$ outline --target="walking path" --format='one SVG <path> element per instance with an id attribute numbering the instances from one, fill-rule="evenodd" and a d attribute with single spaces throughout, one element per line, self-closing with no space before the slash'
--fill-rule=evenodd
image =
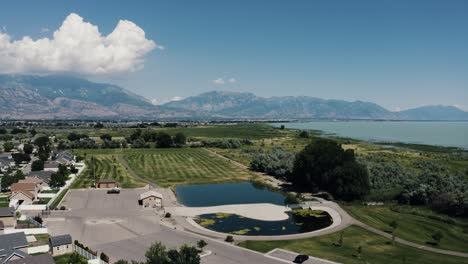
<path id="1" fill-rule="evenodd" d="M 270 240 L 293 239 L 326 235 L 343 229 L 351 225 L 355 225 L 364 228 L 364 229 L 373 233 L 387 238 L 392 239 L 392 235 L 390 234 L 370 226 L 352 217 L 335 202 L 325 200 L 320 198 L 314 197 L 319 202 L 307 202 L 307 204 L 311 206 L 320 204 L 334 209 L 341 217 L 341 224 L 334 228 L 322 231 L 321 229 L 313 232 L 294 235 L 274 237 L 276 236 L 266 237 L 271 239 L 264 239 L 264 237 L 258 237 L 261 239 L 256 239 L 255 237 L 237 236 L 238 239 L 259 240 Z M 468 253 L 440 249 L 419 244 L 395 237 L 396 242 L 415 248 L 432 252 L 448 255 L 468 258 Z M 236 166 L 245 169 L 250 169 L 242 163 L 237 162 L 206 148 L 205 150 L 219 157 L 229 161 Z M 261 173 L 256 173 L 267 177 L 269 181 L 275 183 L 274 186 L 280 187 L 285 184 L 285 183 L 278 179 Z M 271 180 L 272 177 L 275 180 Z"/>

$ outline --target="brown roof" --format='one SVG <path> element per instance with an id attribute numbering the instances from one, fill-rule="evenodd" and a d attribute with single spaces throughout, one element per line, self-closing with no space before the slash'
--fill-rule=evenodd
<path id="1" fill-rule="evenodd" d="M 39 184 L 43 182 L 43 180 L 36 177 L 27 177 L 24 179 L 17 182 L 20 183 L 30 183 Z"/>
<path id="2" fill-rule="evenodd" d="M 35 190 L 37 184 L 29 182 L 25 183 L 21 183 L 17 182 L 19 183 L 15 183 L 10 186 L 10 190 L 13 192 L 16 192 L 21 190 L 25 190 L 29 191 L 31 190 Z"/>
<path id="3" fill-rule="evenodd" d="M 31 199 L 35 198 L 34 197 L 34 194 L 32 192 L 25 190 L 18 190 L 20 191 L 12 192 L 12 193 L 10 197 L 11 200 L 16 194 L 21 193 L 30 198 Z"/>

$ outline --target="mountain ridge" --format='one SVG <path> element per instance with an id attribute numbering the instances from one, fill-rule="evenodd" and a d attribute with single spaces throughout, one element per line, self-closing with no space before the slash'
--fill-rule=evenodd
<path id="1" fill-rule="evenodd" d="M 392 112 L 375 103 L 357 100 L 353 102 L 333 99 L 324 99 L 307 96 L 287 96 L 261 97 L 249 92 L 219 91 L 212 91 L 155 106 L 147 99 L 117 85 L 93 82 L 85 79 L 70 76 L 50 75 L 46 76 L 22 75 L 0 75 L 0 119 L 56 119 L 107 118 L 116 119 L 120 118 L 131 119 L 222 119 L 336 119 L 421 120 L 468 120 L 468 113 L 456 107 L 439 105 L 419 107 L 398 112 Z"/>

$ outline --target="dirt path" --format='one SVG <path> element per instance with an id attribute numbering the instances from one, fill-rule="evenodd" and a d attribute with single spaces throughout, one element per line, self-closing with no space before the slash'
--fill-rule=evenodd
<path id="1" fill-rule="evenodd" d="M 135 172 L 133 170 L 123 156 L 119 155 L 118 157 L 119 161 L 126 169 L 130 174 L 133 177 L 150 185 L 151 187 L 156 188 L 160 188 L 160 186 L 159 186 L 153 182 L 148 180 L 141 177 Z"/>

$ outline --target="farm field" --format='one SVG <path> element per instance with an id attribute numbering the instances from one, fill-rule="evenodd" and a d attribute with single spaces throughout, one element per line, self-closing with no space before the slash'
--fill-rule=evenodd
<path id="1" fill-rule="evenodd" d="M 281 248 L 330 260 L 342 263 L 359 264 L 365 263 L 384 264 L 416 263 L 423 264 L 444 263 L 448 264 L 463 263 L 467 263 L 464 258 L 455 257 L 432 253 L 405 246 L 397 243 L 394 247 L 390 240 L 380 236 L 376 235 L 356 226 L 352 226 L 345 229 L 343 233 L 343 244 L 341 247 L 333 245 L 339 240 L 340 234 L 339 232 L 324 236 L 304 239 L 275 241 L 245 241 L 240 243 L 239 246 L 265 253 L 276 248 Z M 358 257 L 358 247 L 361 247 L 361 253 Z"/>
<path id="2" fill-rule="evenodd" d="M 141 177 L 154 182 L 164 187 L 186 184 L 219 183 L 222 182 L 245 181 L 253 177 L 253 174 L 234 166 L 230 162 L 217 157 L 202 149 L 193 149 L 185 148 L 183 149 L 154 149 L 140 153 L 136 153 L 125 155 L 126 160 L 132 169 Z"/>
<path id="3" fill-rule="evenodd" d="M 250 179 L 254 176 L 249 172 L 236 167 L 229 162 L 213 155 L 204 149 L 194 148 L 153 149 L 106 149 L 84 150 L 74 150 L 77 155 L 85 156 L 88 162 L 92 156 L 96 157 L 96 175 L 103 178 L 114 178 L 123 183 L 128 183 L 125 187 L 130 188 L 140 184 L 145 185 L 132 177 L 119 161 L 117 156 L 122 156 L 127 161 L 129 165 L 140 177 L 154 182 L 163 187 L 167 187 L 184 184 L 220 183 L 225 182 L 245 181 Z M 90 165 L 87 170 L 77 179 L 73 187 L 78 188 L 89 186 L 92 182 L 92 168 Z"/>
<path id="4" fill-rule="evenodd" d="M 415 207 L 403 206 L 398 212 L 392 209 L 388 206 L 366 206 L 355 205 L 351 206 L 343 206 L 353 217 L 371 226 L 390 233 L 392 228 L 388 225 L 393 221 L 397 221 L 399 225 L 395 235 L 406 240 L 421 244 L 427 244 L 432 242 L 431 236 L 434 231 L 439 231 L 444 235 L 438 247 L 439 248 L 462 252 L 468 252 L 468 221 L 465 219 L 457 219 L 435 213 L 427 209 Z"/>
<path id="5" fill-rule="evenodd" d="M 130 175 L 126 168 L 122 165 L 118 159 L 118 155 L 105 154 L 93 153 L 89 153 L 86 157 L 86 162 L 88 166 L 86 170 L 76 179 L 72 187 L 75 188 L 86 188 L 91 186 L 94 182 L 94 177 L 93 172 L 96 176 L 96 182 L 102 179 L 113 179 L 119 182 L 122 188 L 133 188 L 146 186 L 144 182 L 139 181 Z"/>

